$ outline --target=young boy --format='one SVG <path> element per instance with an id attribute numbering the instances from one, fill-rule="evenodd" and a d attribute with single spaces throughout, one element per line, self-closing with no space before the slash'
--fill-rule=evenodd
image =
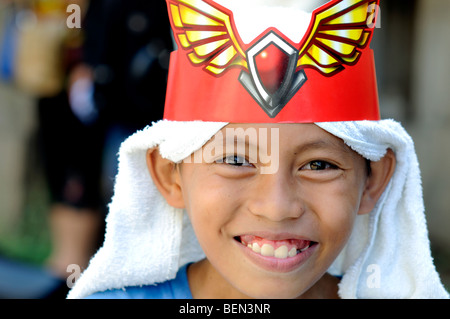
<path id="1" fill-rule="evenodd" d="M 110 207 L 104 244 L 69 294 L 70 298 L 417 298 L 448 298 L 432 262 L 424 216 L 419 171 L 412 141 L 399 123 L 379 118 L 373 55 L 368 46 L 373 29 L 368 24 L 377 8 L 378 1 L 331 0 L 312 9 L 294 1 L 290 7 L 267 7 L 252 3 L 252 8 L 230 1 L 191 0 L 167 0 L 175 38 L 180 48 L 172 54 L 164 119 L 133 135 L 122 144 L 114 196 Z"/>

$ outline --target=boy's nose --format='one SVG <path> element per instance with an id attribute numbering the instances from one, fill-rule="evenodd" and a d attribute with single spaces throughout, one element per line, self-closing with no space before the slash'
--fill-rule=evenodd
<path id="1" fill-rule="evenodd" d="M 303 213 L 305 209 L 304 202 L 301 198 L 298 181 L 288 173 L 280 171 L 274 174 L 260 175 L 259 181 L 255 186 L 249 202 L 249 209 L 253 214 L 266 219 L 277 222 L 289 219 L 295 219 L 300 217 Z"/>

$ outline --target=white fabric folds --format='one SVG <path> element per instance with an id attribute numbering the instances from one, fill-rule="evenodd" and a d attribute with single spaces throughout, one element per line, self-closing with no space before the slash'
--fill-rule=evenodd
<path id="1" fill-rule="evenodd" d="M 110 204 L 104 243 L 70 292 L 67 298 L 82 298 L 96 292 L 128 286 L 137 286 L 158 283 L 174 278 L 179 267 L 188 262 L 200 260 L 204 255 L 198 244 L 186 214 L 183 210 L 170 207 L 155 187 L 146 166 L 146 153 L 149 148 L 158 146 L 163 157 L 179 162 L 202 146 L 227 123 L 160 121 L 128 138 L 121 146 L 119 154 L 119 167 L 113 198 Z M 391 120 L 380 121 L 317 123 L 319 127 L 342 139 L 354 150 L 372 161 L 378 161 L 390 147 L 395 153 L 397 158 L 396 170 L 390 183 L 374 209 L 369 215 L 358 216 L 353 233 L 347 245 L 329 270 L 330 274 L 342 276 L 339 292 L 341 298 L 448 298 L 448 294 L 442 286 L 431 256 L 424 211 L 419 167 L 412 140 L 399 123 Z M 379 276 L 374 281 L 375 271 Z"/>

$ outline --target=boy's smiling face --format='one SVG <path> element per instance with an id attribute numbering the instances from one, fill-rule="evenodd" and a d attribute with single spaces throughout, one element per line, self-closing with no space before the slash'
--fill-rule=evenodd
<path id="1" fill-rule="evenodd" d="M 337 293 L 337 279 L 325 273 L 346 244 L 358 214 L 367 214 L 372 210 L 388 183 L 395 169 L 395 154 L 389 149 L 383 158 L 376 162 L 372 162 L 368 171 L 366 160 L 346 146 L 344 142 L 313 124 L 230 124 L 217 133 L 208 143 L 180 164 L 162 158 L 156 148 L 148 151 L 147 164 L 154 183 L 170 206 L 186 209 L 199 242 L 207 258 L 189 267 L 188 272 L 189 284 L 194 298 L 239 298 L 246 297 L 265 298 L 330 297 L 330 293 Z M 236 132 L 235 137 L 229 138 L 228 131 Z M 268 137 L 254 132 L 270 133 Z"/>
<path id="2" fill-rule="evenodd" d="M 279 168 L 274 174 L 260 174 L 262 165 L 257 161 L 244 160 L 247 154 L 229 153 L 215 154 L 217 162 L 181 164 L 179 180 L 184 204 L 200 244 L 207 257 L 207 262 L 203 262 L 203 273 L 215 278 L 217 287 L 228 287 L 230 292 L 234 289 L 247 296 L 262 298 L 298 298 L 321 278 L 345 245 L 351 233 L 355 217 L 358 213 L 367 178 L 365 160 L 346 146 L 342 141 L 312 124 L 250 125 L 227 125 L 227 127 L 260 128 L 279 128 Z M 245 148 L 273 148 L 268 138 L 268 143 L 253 145 L 251 140 Z"/>

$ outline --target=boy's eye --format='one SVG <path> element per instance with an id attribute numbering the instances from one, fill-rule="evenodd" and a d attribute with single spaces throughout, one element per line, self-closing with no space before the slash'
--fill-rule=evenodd
<path id="1" fill-rule="evenodd" d="M 249 161 L 245 159 L 246 158 L 241 156 L 235 155 L 232 155 L 225 157 L 221 160 L 217 161 L 217 163 L 223 163 L 228 164 L 234 166 L 239 166 L 237 167 L 244 166 L 252 166 L 252 165 Z"/>
<path id="2" fill-rule="evenodd" d="M 318 171 L 330 169 L 335 169 L 338 167 L 325 161 L 317 160 L 310 162 L 301 168 L 303 170 L 311 170 Z"/>

